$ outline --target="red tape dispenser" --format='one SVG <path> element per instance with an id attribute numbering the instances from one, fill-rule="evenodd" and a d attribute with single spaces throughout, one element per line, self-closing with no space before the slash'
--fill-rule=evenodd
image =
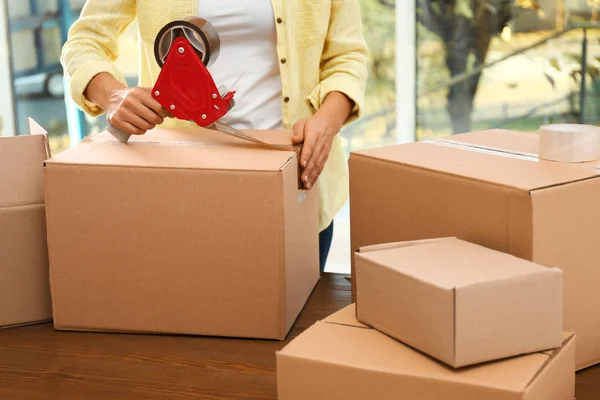
<path id="1" fill-rule="evenodd" d="M 193 121 L 199 126 L 214 129 L 260 145 L 279 150 L 298 151 L 296 146 L 267 143 L 219 121 L 235 104 L 233 97 L 235 92 L 223 87 L 218 88 L 208 69 L 217 59 L 220 49 L 220 39 L 217 31 L 209 22 L 201 18 L 190 18 L 183 20 L 174 21 L 164 26 L 159 32 L 154 44 L 155 59 L 162 69 L 152 91 L 152 96 L 175 117 L 182 120 Z M 130 135 L 110 125 L 106 129 L 123 144 L 128 142 Z"/>

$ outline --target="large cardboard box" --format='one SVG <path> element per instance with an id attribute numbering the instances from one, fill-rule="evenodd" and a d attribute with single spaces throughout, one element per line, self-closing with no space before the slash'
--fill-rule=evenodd
<path id="1" fill-rule="evenodd" d="M 354 152 L 350 157 L 351 215 L 351 240 L 353 249 L 379 243 L 453 236 L 547 266 L 562 268 L 564 275 L 564 328 L 578 335 L 577 367 L 582 368 L 600 362 L 600 223 L 600 176 L 593 164 L 566 164 L 540 160 L 536 157 L 538 138 L 535 134 L 493 130 L 454 136 L 450 139 L 414 143 Z"/>
<path id="2" fill-rule="evenodd" d="M 557 268 L 546 268 L 510 255 L 492 250 L 454 238 L 440 238 L 427 240 L 376 245 L 360 248 L 356 254 L 357 319 L 453 367 L 461 367 L 560 347 L 562 332 L 562 271 Z"/>
<path id="3" fill-rule="evenodd" d="M 375 330 L 359 323 L 354 317 L 355 307 L 351 306 L 322 321 L 318 322 L 295 339 L 277 354 L 277 380 L 279 400 L 361 400 L 367 399 L 388 400 L 562 400 L 573 400 L 575 377 L 574 363 L 575 335 L 565 333 L 559 349 L 456 370 L 425 355 Z"/>
<path id="4" fill-rule="evenodd" d="M 156 129 L 140 137 L 132 137 L 129 144 L 122 144 L 106 133 L 95 135 L 47 162 L 45 172 L 50 273 L 55 325 L 58 330 L 110 331 L 189 334 L 276 339 L 284 339 L 319 278 L 318 247 L 318 196 L 314 190 L 302 195 L 298 191 L 298 164 L 295 152 L 269 150 L 214 131 L 205 129 L 167 130 Z M 253 133 L 272 143 L 289 143 L 292 136 L 282 132 L 269 131 Z"/>
<path id="5" fill-rule="evenodd" d="M 0 138 L 0 327 L 19 325 L 47 321 L 52 318 L 49 283 L 43 184 L 43 164 L 45 159 L 49 157 L 49 149 L 45 131 L 34 122 L 30 121 L 31 135 Z"/>

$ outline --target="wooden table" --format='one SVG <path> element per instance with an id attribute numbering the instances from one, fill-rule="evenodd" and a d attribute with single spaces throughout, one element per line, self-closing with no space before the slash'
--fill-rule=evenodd
<path id="1" fill-rule="evenodd" d="M 350 303 L 350 286 L 343 276 L 326 274 L 317 287 L 289 336 L 286 342 L 189 337 L 56 332 L 50 323 L 0 331 L 0 399 L 23 400 L 93 400 L 142 399 L 146 400 L 219 399 L 276 399 L 275 352 L 316 321 L 329 315 Z M 579 373 L 577 384 L 577 400 L 600 400 L 600 368 L 596 367 Z"/>

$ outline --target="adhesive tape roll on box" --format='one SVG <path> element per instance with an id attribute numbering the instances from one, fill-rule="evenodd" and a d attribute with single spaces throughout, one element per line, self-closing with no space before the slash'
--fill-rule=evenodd
<path id="1" fill-rule="evenodd" d="M 592 161 L 600 159 L 600 127 L 590 125 L 578 124 L 553 124 L 541 126 L 539 130 L 539 157 L 544 160 L 575 163 Z"/>

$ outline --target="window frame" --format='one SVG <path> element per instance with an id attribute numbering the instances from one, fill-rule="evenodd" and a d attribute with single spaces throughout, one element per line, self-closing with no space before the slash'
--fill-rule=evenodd
<path id="1" fill-rule="evenodd" d="M 15 105 L 15 97 L 13 87 L 13 77 L 11 61 L 11 45 L 8 24 L 8 12 L 6 0 L 0 0 L 0 115 L 3 121 L 3 129 L 2 136 L 13 136 L 17 135 L 16 128 Z"/>
<path id="2" fill-rule="evenodd" d="M 396 15 L 396 140 L 398 144 L 408 143 L 416 141 L 417 85 L 417 74 L 416 7 L 416 0 L 406 0 L 404 1 L 396 1 L 396 5 L 395 9 Z"/>

